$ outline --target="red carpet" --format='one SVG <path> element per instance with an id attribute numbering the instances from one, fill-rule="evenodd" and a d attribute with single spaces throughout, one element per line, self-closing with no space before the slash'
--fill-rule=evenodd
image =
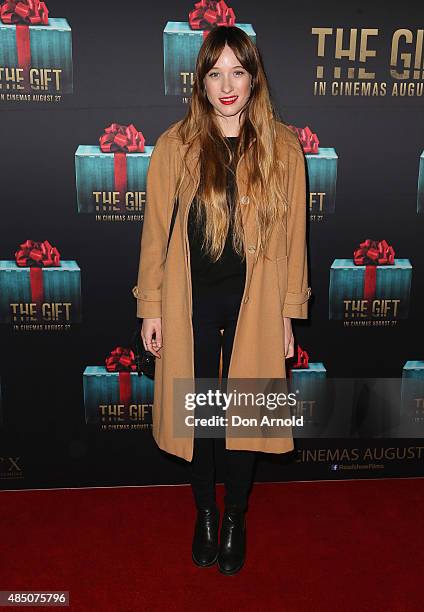
<path id="1" fill-rule="evenodd" d="M 1 557 L 0 590 L 70 590 L 71 611 L 180 611 L 239 610 L 347 612 L 409 612 L 423 609 L 422 577 L 424 556 L 423 547 L 424 479 L 388 480 L 267 484 L 255 484 L 247 517 L 248 551 L 245 567 L 236 576 L 221 576 L 216 567 L 196 568 L 191 561 L 191 538 L 195 512 L 190 488 L 186 486 L 167 487 L 55 490 L 0 493 Z M 222 507 L 223 487 L 218 486 L 218 495 Z"/>

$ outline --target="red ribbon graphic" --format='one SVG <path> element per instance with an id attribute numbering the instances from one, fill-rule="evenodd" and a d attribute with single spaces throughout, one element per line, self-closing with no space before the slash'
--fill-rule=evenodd
<path id="1" fill-rule="evenodd" d="M 131 372 L 136 371 L 135 356 L 132 350 L 118 345 L 105 360 L 106 368 L 109 372 L 118 372 L 119 380 L 119 397 L 120 403 L 126 406 L 130 404 L 132 395 L 131 386 Z"/>
<path id="2" fill-rule="evenodd" d="M 203 40 L 207 37 L 209 31 L 215 27 L 224 26 L 234 26 L 236 20 L 234 10 L 228 7 L 224 0 L 217 1 L 215 0 L 201 0 L 194 4 L 195 8 L 189 12 L 188 20 L 191 29 L 198 30 L 203 30 Z"/>
<path id="3" fill-rule="evenodd" d="M 290 379 L 291 375 L 291 370 L 296 369 L 306 369 L 310 366 L 308 366 L 309 362 L 309 356 L 306 350 L 303 350 L 298 344 L 297 349 L 297 361 L 289 368 L 288 369 L 288 376 Z"/>
<path id="4" fill-rule="evenodd" d="M 303 350 L 298 344 L 297 349 L 297 362 L 291 367 L 294 368 L 307 369 L 309 366 L 309 356 L 306 350 Z"/>
<path id="5" fill-rule="evenodd" d="M 114 153 L 114 190 L 120 193 L 120 208 L 125 210 L 125 194 L 127 190 L 127 171 L 126 154 L 136 152 L 144 152 L 145 139 L 142 133 L 138 131 L 133 124 L 127 126 L 114 123 L 107 127 L 104 131 L 99 140 L 101 150 L 106 153 Z"/>
<path id="6" fill-rule="evenodd" d="M 393 265 L 395 254 L 393 247 L 388 244 L 386 240 L 377 241 L 375 240 L 367 239 L 363 242 L 361 242 L 358 248 L 354 250 L 353 259 L 355 265 L 365 265 L 363 299 L 370 301 L 375 298 L 376 286 L 377 265 Z"/>
<path id="7" fill-rule="evenodd" d="M 26 90 L 29 86 L 29 70 L 31 63 L 30 36 L 30 32 L 29 25 L 48 25 L 48 10 L 46 4 L 37 0 L 7 0 L 0 6 L 0 20 L 4 23 L 10 25 L 16 24 L 16 43 L 18 62 L 19 67 L 24 70 L 24 86 Z"/>
<path id="8" fill-rule="evenodd" d="M 316 133 L 313 133 L 307 125 L 305 128 L 299 128 L 292 125 L 288 125 L 297 135 L 299 139 L 303 149 L 304 153 L 314 154 L 318 154 L 319 150 L 319 140 Z"/>
<path id="9" fill-rule="evenodd" d="M 60 267 L 60 254 L 57 248 L 52 246 L 48 241 L 38 242 L 29 239 L 22 243 L 19 247 L 15 254 L 15 259 L 18 266 L 23 267 L 30 267 L 30 279 L 31 301 L 37 304 L 39 308 L 44 301 L 44 292 L 42 267 Z"/>

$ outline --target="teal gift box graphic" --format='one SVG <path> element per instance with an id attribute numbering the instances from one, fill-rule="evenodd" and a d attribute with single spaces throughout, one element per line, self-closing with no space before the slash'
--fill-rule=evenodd
<path id="1" fill-rule="evenodd" d="M 0 261 L 0 323 L 76 323 L 81 321 L 81 290 L 80 269 L 75 260 L 61 260 L 58 250 L 50 244 L 47 240 L 41 243 L 28 240 L 21 245 L 15 256 L 16 261 Z"/>
<path id="2" fill-rule="evenodd" d="M 148 377 L 137 373 L 133 350 L 118 346 L 110 354 L 106 361 L 105 366 L 87 366 L 84 371 L 83 378 L 85 416 L 87 424 L 126 424 L 138 428 L 149 428 L 152 423 L 152 410 L 154 386 L 154 381 Z"/>
<path id="3" fill-rule="evenodd" d="M 306 154 L 308 170 L 310 199 L 310 210 L 312 215 L 321 215 L 335 212 L 337 172 L 338 157 L 334 148 L 320 147 L 317 154 Z"/>
<path id="4" fill-rule="evenodd" d="M 370 320 L 391 321 L 408 318 L 412 272 L 412 266 L 409 259 L 395 258 L 393 249 L 385 240 L 379 241 L 367 239 L 355 250 L 353 259 L 335 259 L 331 266 L 330 272 L 329 295 L 329 319 L 349 321 Z"/>
<path id="5" fill-rule="evenodd" d="M 328 412 L 330 405 L 327 400 L 326 385 L 327 371 L 322 362 L 310 362 L 308 353 L 298 345 L 297 350 L 297 361 L 292 366 L 288 368 L 288 377 L 290 381 L 290 391 L 296 395 L 296 405 L 291 407 L 292 415 L 303 418 L 303 425 L 295 428 L 297 433 L 301 437 L 312 437 L 317 434 L 327 422 L 328 418 Z"/>
<path id="6" fill-rule="evenodd" d="M 75 154 L 75 167 L 78 213 L 93 213 L 118 212 L 136 215 L 132 220 L 140 220 L 138 216 L 144 212 L 147 172 L 152 152 L 155 147 L 146 145 L 144 137 L 132 124 L 125 126 L 113 122 L 100 137 L 99 146 L 91 145 L 79 145 Z"/>
<path id="7" fill-rule="evenodd" d="M 168 21 L 163 33 L 165 95 L 178 95 L 187 96 L 191 95 L 197 56 L 204 40 L 212 28 L 224 25 L 229 26 L 235 25 L 242 30 L 256 43 L 256 34 L 251 24 L 241 23 L 236 23 L 233 9 L 228 7 L 224 1 L 218 2 L 210 0 L 202 0 L 194 5 L 194 9 L 190 11 L 187 22 Z"/>
<path id="8" fill-rule="evenodd" d="M 310 204 L 311 220 L 318 220 L 322 215 L 336 212 L 335 211 L 338 155 L 333 147 L 319 147 L 319 140 L 317 134 L 312 132 L 308 125 L 302 129 L 289 124 L 289 127 L 296 132 L 303 149 L 307 163 L 309 183 Z"/>
<path id="9" fill-rule="evenodd" d="M 48 17 L 48 10 L 44 2 L 37 0 L 22 0 L 18 3 L 14 0 L 6 0 L 0 8 L 0 91 L 11 90 L 38 93 L 67 94 L 73 92 L 72 35 L 71 28 L 65 18 L 58 18 Z"/>
<path id="10" fill-rule="evenodd" d="M 424 150 L 420 156 L 419 165 L 418 183 L 417 202 L 417 213 L 424 214 Z"/>
<path id="11" fill-rule="evenodd" d="M 402 431 L 405 436 L 418 437 L 424 437 L 424 361 L 415 360 L 407 360 L 402 370 L 401 393 L 401 416 L 400 420 Z"/>

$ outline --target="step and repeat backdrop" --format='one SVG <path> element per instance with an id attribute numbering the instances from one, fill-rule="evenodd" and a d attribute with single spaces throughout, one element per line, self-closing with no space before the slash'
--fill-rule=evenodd
<path id="1" fill-rule="evenodd" d="M 288 3 L 255 0 L 130 2 L 121 7 L 111 2 L 70 3 L 63 0 L 12 0 L 0 2 L 1 213 L 0 234 L 0 487 L 6 489 L 187 483 L 186 461 L 159 450 L 151 435 L 153 381 L 136 373 L 131 346 L 136 321 L 134 296 L 146 194 L 146 176 L 156 139 L 169 125 L 185 116 L 190 99 L 196 55 L 211 27 L 237 24 L 260 48 L 278 115 L 300 138 L 308 169 L 308 230 L 311 297 L 309 319 L 294 321 L 296 356 L 289 365 L 290 379 L 304 391 L 296 411 L 317 435 L 299 437 L 291 454 L 258 456 L 256 481 L 269 481 L 417 476 L 423 474 L 424 366 L 422 331 L 424 254 L 422 236 L 424 221 L 424 23 L 419 5 L 405 8 L 400 2 Z M 314 419 L 324 411 L 337 419 L 334 436 L 324 434 Z M 333 393 L 316 394 L 322 381 L 334 381 Z"/>

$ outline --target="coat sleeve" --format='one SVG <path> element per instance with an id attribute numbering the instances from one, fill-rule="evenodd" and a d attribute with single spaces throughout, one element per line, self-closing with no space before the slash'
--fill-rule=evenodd
<path id="1" fill-rule="evenodd" d="M 291 152 L 288 171 L 287 190 L 289 205 L 287 228 L 287 270 L 288 278 L 287 291 L 283 308 L 283 316 L 293 318 L 308 319 L 308 300 L 311 294 L 311 289 L 308 285 L 306 228 L 306 209 L 307 211 L 305 160 L 303 152 L 300 145 Z"/>
<path id="2" fill-rule="evenodd" d="M 170 220 L 168 191 L 170 179 L 170 151 L 169 142 L 163 133 L 157 140 L 151 156 L 146 179 L 146 199 L 143 226 L 141 234 L 139 263 L 137 285 L 133 287 L 132 292 L 137 301 L 137 317 L 144 318 L 161 318 L 161 290 Z"/>

